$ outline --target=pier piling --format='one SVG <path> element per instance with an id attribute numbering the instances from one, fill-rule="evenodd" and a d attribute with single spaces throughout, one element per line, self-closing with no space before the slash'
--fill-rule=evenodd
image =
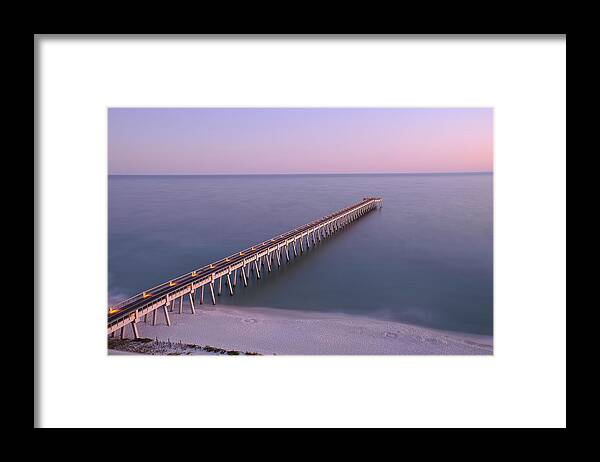
<path id="1" fill-rule="evenodd" d="M 165 320 L 168 326 L 171 326 L 171 323 L 170 318 L 168 312 L 168 310 L 163 305 L 163 309 Z M 156 313 L 156 309 L 154 312 Z"/>
<path id="2" fill-rule="evenodd" d="M 227 274 L 227 282 L 229 290 L 230 296 L 233 296 L 234 292 L 233 291 L 232 283 L 231 282 L 230 276 L 231 275 Z"/>
<path id="3" fill-rule="evenodd" d="M 194 297 L 193 292 L 192 292 L 189 294 L 190 306 L 192 314 L 195 314 Z"/>
<path id="4" fill-rule="evenodd" d="M 213 306 L 214 305 L 216 305 L 216 302 L 214 290 L 214 283 L 212 282 L 210 282 L 210 289 L 212 301 Z"/>

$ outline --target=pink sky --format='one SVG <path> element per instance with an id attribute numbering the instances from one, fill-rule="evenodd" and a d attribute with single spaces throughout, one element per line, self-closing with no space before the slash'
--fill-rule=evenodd
<path id="1" fill-rule="evenodd" d="M 492 108 L 434 109 L 393 108 L 377 109 L 343 108 L 288 109 L 280 108 L 110 108 L 108 114 L 108 174 L 218 174 L 327 173 L 460 172 L 491 172 L 493 168 L 493 112 Z"/>

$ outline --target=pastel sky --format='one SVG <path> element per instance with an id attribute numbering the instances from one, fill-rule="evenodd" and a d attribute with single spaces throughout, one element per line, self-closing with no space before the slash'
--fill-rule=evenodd
<path id="1" fill-rule="evenodd" d="M 383 109 L 333 108 L 111 108 L 108 112 L 108 174 L 227 174 L 322 173 L 463 172 L 491 172 L 493 168 L 493 112 L 492 108 L 440 109 L 387 108 Z"/>

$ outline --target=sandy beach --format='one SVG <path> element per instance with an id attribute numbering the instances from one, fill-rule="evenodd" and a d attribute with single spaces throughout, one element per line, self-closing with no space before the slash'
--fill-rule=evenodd
<path id="1" fill-rule="evenodd" d="M 203 306 L 196 308 L 196 314 L 171 312 L 171 327 L 166 326 L 163 316 L 159 312 L 157 326 L 142 322 L 138 324 L 141 337 L 177 343 L 204 345 L 231 350 L 245 351 L 266 355 L 448 355 L 493 355 L 493 337 L 439 331 L 396 322 L 379 320 L 360 316 L 253 307 Z M 126 328 L 126 337 L 131 337 L 131 330 Z"/>

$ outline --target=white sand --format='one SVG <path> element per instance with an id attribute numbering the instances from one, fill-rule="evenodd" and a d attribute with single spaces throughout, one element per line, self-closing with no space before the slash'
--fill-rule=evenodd
<path id="1" fill-rule="evenodd" d="M 493 354 L 492 337 L 444 332 L 400 323 L 342 314 L 329 314 L 265 308 L 200 305 L 196 310 L 197 314 L 170 312 L 171 327 L 166 326 L 162 312 L 158 312 L 157 325 L 152 327 L 148 316 L 148 323 L 138 323 L 141 337 L 210 346 L 232 350 L 254 352 L 263 354 L 294 355 L 337 355 L 356 354 L 379 355 L 399 354 L 404 355 L 489 355 Z M 126 338 L 131 336 L 131 330 L 126 328 Z"/>

